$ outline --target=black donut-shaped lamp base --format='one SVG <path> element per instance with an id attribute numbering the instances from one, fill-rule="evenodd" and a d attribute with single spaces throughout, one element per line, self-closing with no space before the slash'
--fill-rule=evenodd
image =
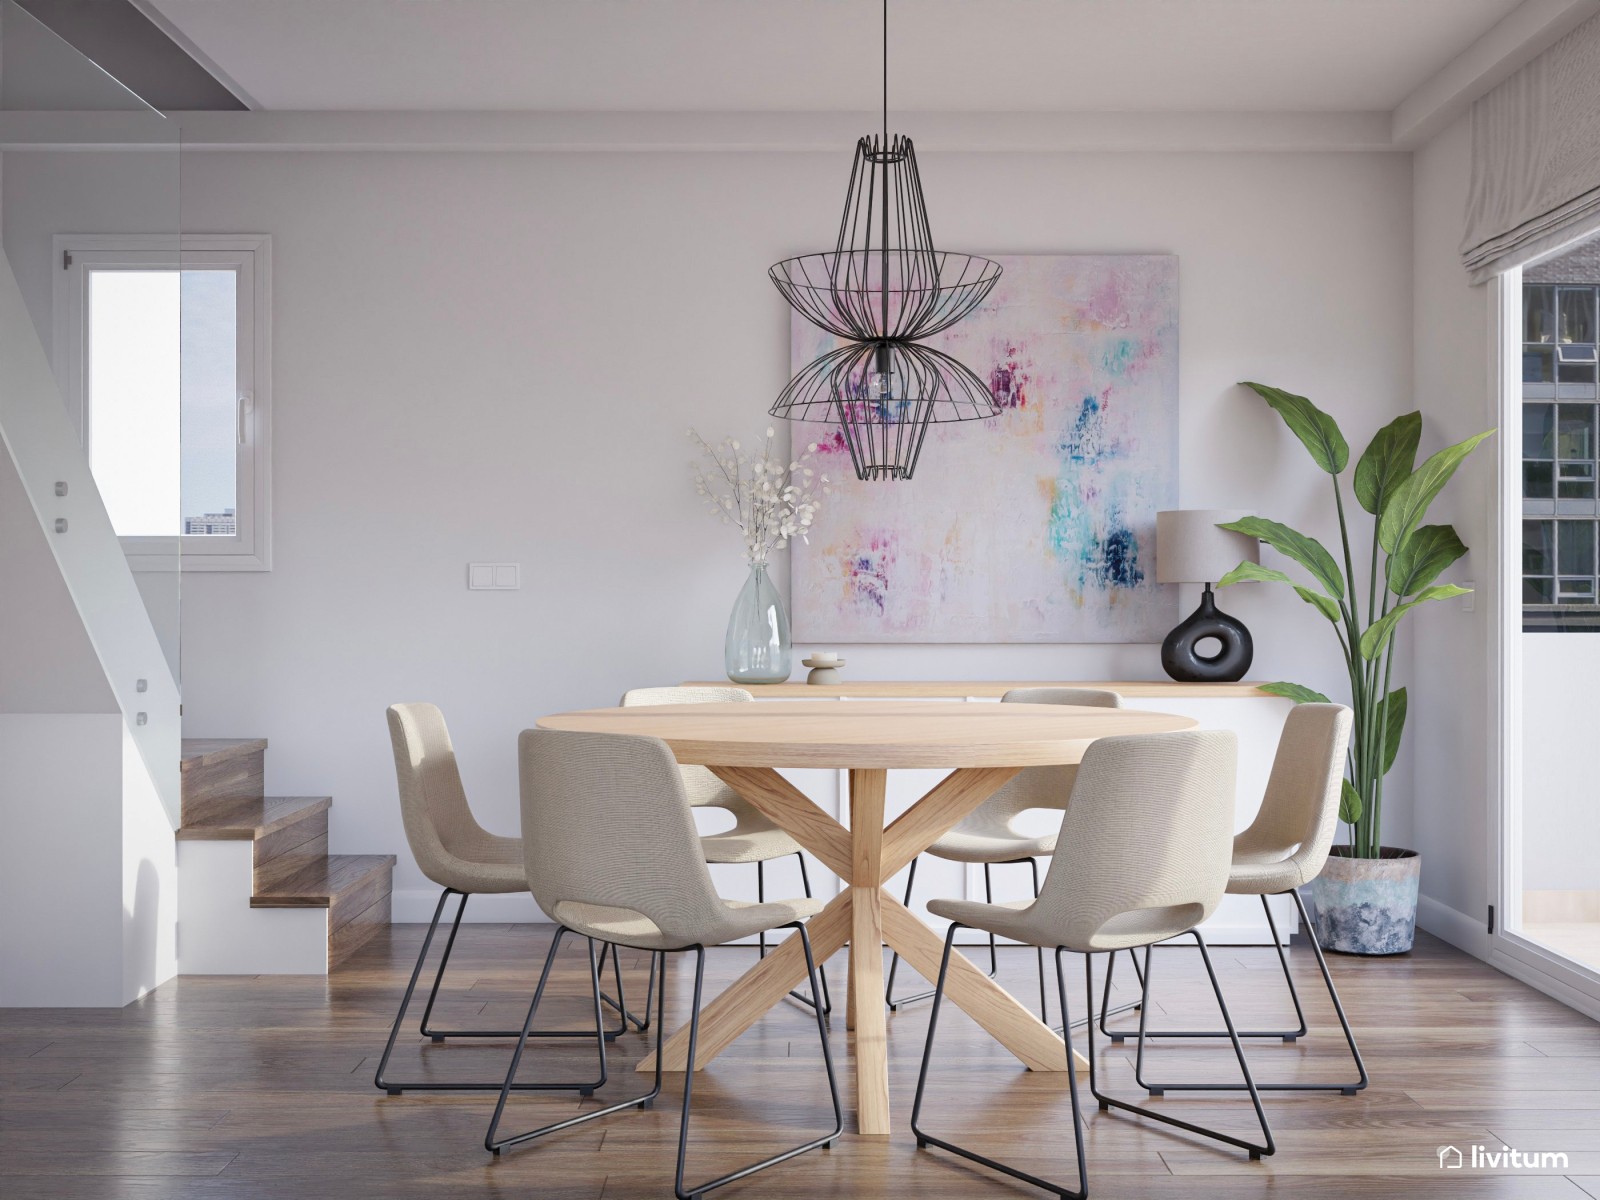
<path id="1" fill-rule="evenodd" d="M 1170 677 L 1181 682 L 1234 682 L 1243 678 L 1253 661 L 1253 640 L 1247 628 L 1239 621 L 1216 608 L 1212 591 L 1208 585 L 1197 610 L 1167 635 L 1162 645 L 1161 659 L 1163 668 Z M 1197 647 L 1204 639 L 1217 639 L 1221 649 L 1209 654 L 1202 654 Z"/>

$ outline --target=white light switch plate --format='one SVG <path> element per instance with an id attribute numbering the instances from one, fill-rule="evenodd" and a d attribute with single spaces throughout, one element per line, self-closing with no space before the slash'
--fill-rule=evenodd
<path id="1" fill-rule="evenodd" d="M 1462 585 L 1469 590 L 1467 594 L 1461 597 L 1461 611 L 1470 613 L 1475 611 L 1475 581 L 1469 580 Z"/>
<path id="2" fill-rule="evenodd" d="M 468 576 L 468 590 L 520 590 L 520 563 L 469 563 Z"/>

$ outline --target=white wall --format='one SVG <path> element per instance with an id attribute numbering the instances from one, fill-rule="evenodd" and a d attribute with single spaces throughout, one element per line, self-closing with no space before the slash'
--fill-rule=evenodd
<path id="1" fill-rule="evenodd" d="M 7 916 L 0 926 L 0 1006 L 117 1006 L 133 998 L 124 994 L 123 921 L 120 823 L 108 808 L 122 792 L 122 720 L 119 713 L 29 715 L 0 713 L 0 804 L 6 813 L 7 835 L 0 839 L 0 892 Z"/>
<path id="2" fill-rule="evenodd" d="M 687 480 L 688 424 L 710 435 L 756 431 L 787 376 L 787 309 L 763 276 L 771 261 L 830 243 L 846 179 L 848 146 L 833 154 L 186 153 L 183 160 L 183 229 L 274 235 L 275 568 L 270 574 L 190 575 L 183 579 L 184 697 L 188 735 L 267 735 L 271 791 L 331 795 L 334 849 L 400 852 L 399 889 L 422 886 L 405 852 L 381 710 L 395 700 L 432 699 L 450 716 L 471 797 L 492 829 L 516 829 L 514 735 L 543 712 L 613 702 L 625 687 L 718 675 L 725 617 L 743 577 L 737 542 L 699 510 Z M 1329 539 L 1336 536 L 1326 484 L 1276 417 L 1233 382 L 1252 377 L 1304 392 L 1338 415 L 1354 446 L 1412 403 L 1411 164 L 1406 154 L 1130 154 L 929 154 L 922 165 L 936 237 L 949 246 L 988 252 L 1172 252 L 1180 256 L 1181 500 L 1184 505 L 1253 508 Z M 39 152 L 6 156 L 6 242 L 36 317 L 48 310 L 49 234 L 96 229 L 110 154 Z M 1158 676 L 1154 646 L 851 647 L 852 677 L 1103 678 Z M 1256 633 L 1258 676 L 1338 688 L 1338 650 L 1317 616 L 1292 596 L 1256 586 L 1225 598 Z M 468 560 L 521 561 L 523 591 L 468 593 Z M 1400 763 L 1395 791 L 1409 790 L 1410 764 Z M 932 461 L 913 486 L 938 486 Z M 1390 838 L 1412 838 L 1403 812 Z"/>
<path id="3" fill-rule="evenodd" d="M 1429 513 L 1431 521 L 1452 523 L 1471 552 L 1450 572 L 1453 579 L 1475 582 L 1479 602 L 1467 613 L 1460 602 L 1433 605 L 1411 617 L 1413 644 L 1412 701 L 1415 762 L 1412 820 L 1416 847 L 1423 855 L 1421 922 L 1430 930 L 1470 948 L 1482 948 L 1491 883 L 1488 871 L 1490 797 L 1490 594 L 1494 575 L 1492 501 L 1494 450 L 1488 446 L 1469 459 Z M 1498 423 L 1492 398 L 1490 289 L 1470 286 L 1458 257 L 1470 161 L 1469 118 L 1464 116 L 1414 154 L 1415 397 L 1425 415 L 1424 450 L 1457 441 Z"/>
<path id="4" fill-rule="evenodd" d="M 127 1004 L 176 974 L 176 844 L 147 770 L 120 713 L 0 713 L 0 805 L 8 832 L 0 841 L 0 901 L 7 916 L 0 924 L 0 1007 L 116 1007 Z"/>
<path id="5" fill-rule="evenodd" d="M 1475 580 L 1480 600 L 1470 614 L 1456 605 L 1438 606 L 1418 625 L 1413 670 L 1413 708 L 1423 703 L 1429 715 L 1418 731 L 1413 822 L 1424 863 L 1419 924 L 1586 1012 L 1580 982 L 1491 947 L 1485 911 L 1495 900 L 1496 854 L 1493 691 L 1497 684 L 1491 642 L 1496 569 L 1493 543 L 1496 451 L 1487 449 L 1469 460 L 1437 504 L 1432 519 L 1451 521 L 1472 551 L 1455 575 Z M 1439 441 L 1453 441 L 1497 424 L 1492 288 L 1468 285 L 1458 254 L 1471 158 L 1469 118 L 1463 117 L 1415 153 L 1415 355 L 1417 396 Z M 1594 678 L 1600 639 L 1583 635 L 1523 635 L 1523 885 L 1530 889 L 1579 890 L 1597 887 L 1593 850 L 1597 835 L 1593 774 L 1593 708 L 1580 688 Z"/>

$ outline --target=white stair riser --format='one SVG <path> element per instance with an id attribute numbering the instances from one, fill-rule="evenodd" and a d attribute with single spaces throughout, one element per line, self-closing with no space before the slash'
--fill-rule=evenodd
<path id="1" fill-rule="evenodd" d="M 179 913 L 178 928 L 178 973 L 186 975 L 256 974 L 327 974 L 328 912 L 326 908 L 252 908 L 253 844 L 246 840 L 182 840 L 178 842 Z"/>

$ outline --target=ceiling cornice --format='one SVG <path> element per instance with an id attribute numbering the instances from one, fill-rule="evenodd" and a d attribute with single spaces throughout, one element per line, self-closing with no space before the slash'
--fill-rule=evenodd
<path id="1" fill-rule="evenodd" d="M 876 114 L 827 113 L 191 112 L 169 114 L 167 119 L 136 113 L 0 113 L 0 150 L 128 149 L 180 146 L 187 151 L 677 152 L 836 152 L 881 122 Z M 906 113 L 896 127 L 915 138 L 919 153 L 1236 152 L 1363 151 L 1391 150 L 1389 113 L 968 113 Z"/>

